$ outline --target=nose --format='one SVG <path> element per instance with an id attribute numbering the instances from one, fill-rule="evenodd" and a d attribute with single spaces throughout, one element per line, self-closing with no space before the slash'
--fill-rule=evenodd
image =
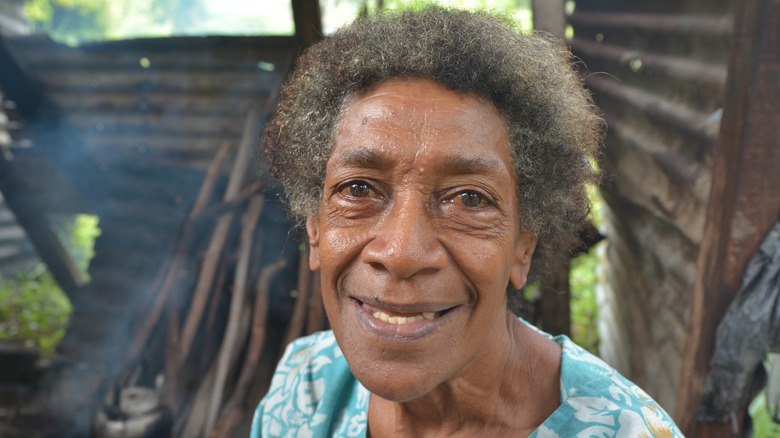
<path id="1" fill-rule="evenodd" d="M 439 240 L 439 234 L 436 229 L 433 217 L 425 201 L 417 199 L 413 196 L 406 196 L 396 200 L 390 209 L 375 226 L 375 237 L 365 246 L 361 255 L 362 261 L 371 265 L 377 269 L 384 270 L 394 277 L 400 279 L 408 279 L 416 275 L 435 272 L 445 267 L 448 259 L 446 250 Z"/>

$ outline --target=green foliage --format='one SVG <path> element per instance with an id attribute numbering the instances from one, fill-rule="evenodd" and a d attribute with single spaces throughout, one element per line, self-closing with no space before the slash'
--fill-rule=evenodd
<path id="1" fill-rule="evenodd" d="M 0 278 L 0 341 L 14 342 L 27 346 L 38 346 L 43 356 L 51 355 L 60 339 L 64 336 L 72 309 L 71 303 L 62 291 L 45 265 L 40 264 L 29 271 L 20 273 L 10 278 Z M 77 215 L 73 221 L 64 226 L 62 240 L 69 252 L 84 275 L 94 252 L 94 240 L 100 233 L 97 216 Z"/>
<path id="2" fill-rule="evenodd" d="M 148 11 L 154 22 L 159 23 L 170 23 L 172 33 L 177 34 L 186 32 L 192 24 L 203 20 L 206 18 L 204 5 L 202 0 L 169 0 L 163 1 L 157 0 L 150 3 Z"/>
<path id="3" fill-rule="evenodd" d="M 55 39 L 74 45 L 84 40 L 100 39 L 105 36 L 109 26 L 109 19 L 108 0 L 32 0 L 25 4 L 25 12 L 32 32 L 44 32 L 50 34 Z"/>
<path id="4" fill-rule="evenodd" d="M 383 8 L 388 11 L 411 10 L 418 10 L 431 5 L 437 5 L 461 9 L 489 11 L 494 13 L 510 15 L 516 20 L 524 31 L 532 29 L 531 16 L 531 0 L 383 0 Z M 368 14 L 375 14 L 378 10 L 379 0 L 329 0 L 337 5 L 343 3 L 352 5 L 358 13 L 366 10 Z"/>
<path id="5" fill-rule="evenodd" d="M 570 280 L 570 290 L 571 296 L 570 305 L 572 340 L 576 343 L 594 354 L 598 354 L 598 345 L 599 339 L 597 327 L 598 309 L 596 299 L 595 290 L 598 279 L 597 275 L 598 257 L 594 248 L 587 253 L 574 258 L 571 263 Z"/>
<path id="6" fill-rule="evenodd" d="M 572 338 L 576 343 L 594 354 L 598 354 L 598 347 L 599 339 L 597 327 L 598 313 L 598 308 L 595 291 L 598 283 L 598 273 L 599 259 L 597 247 L 593 247 L 589 252 L 572 259 L 570 274 L 570 290 L 571 294 L 570 305 Z M 593 209 L 591 219 L 597 228 L 602 224 L 603 203 L 595 187 L 589 187 L 589 193 Z"/>
<path id="7" fill-rule="evenodd" d="M 507 14 L 515 19 L 524 31 L 532 29 L 531 10 L 531 0 L 386 0 L 384 7 L 388 10 L 418 10 L 430 5 L 438 5 L 463 9 L 489 11 L 493 13 L 503 14 Z"/>
<path id="8" fill-rule="evenodd" d="M 55 40 L 73 45 L 87 41 L 141 37 L 161 37 L 174 35 L 239 34 L 261 34 L 290 35 L 294 32 L 289 2 L 256 2 L 252 4 L 238 0 L 29 0 L 24 7 L 31 32 L 47 33 Z M 475 10 L 488 10 L 513 16 L 521 25 L 524 30 L 531 29 L 530 0 L 384 0 L 384 8 L 388 10 L 417 9 L 433 4 Z M 333 18 L 338 22 L 350 21 L 358 11 L 366 9 L 371 15 L 378 10 L 379 0 L 322 0 L 325 22 Z M 339 17 L 328 17 L 332 13 Z M 351 9 L 352 13 L 343 14 Z"/>
<path id="9" fill-rule="evenodd" d="M 94 240 L 102 233 L 98 226 L 99 217 L 90 215 L 76 215 L 73 222 L 65 224 L 60 237 L 77 266 L 83 275 L 88 279 L 87 269 L 90 261 L 94 256 Z"/>
<path id="10" fill-rule="evenodd" d="M 32 0 L 25 4 L 24 9 L 28 21 L 32 23 L 50 23 L 52 19 L 53 9 L 51 2 L 47 0 Z"/>
<path id="11" fill-rule="evenodd" d="M 201 32 L 209 33 L 210 18 L 203 0 L 114 0 L 111 4 L 112 27 L 106 37 L 111 38 L 126 38 L 132 36 L 153 36 L 158 37 L 189 34 Z"/>
<path id="12" fill-rule="evenodd" d="M 473 10 L 490 10 L 509 11 L 517 9 L 530 9 L 530 0 L 385 0 L 385 8 L 390 9 L 418 9 L 430 5 L 435 4 Z"/>
<path id="13" fill-rule="evenodd" d="M 767 407 L 766 388 L 749 404 L 748 412 L 751 417 L 753 425 L 753 438 L 767 438 L 780 436 L 780 424 L 775 423 L 771 418 L 778 406 L 771 407 L 772 412 L 770 412 L 770 407 Z"/>
<path id="14" fill-rule="evenodd" d="M 19 273 L 15 278 L 0 279 L 0 340 L 18 343 L 28 346 L 38 346 L 43 356 L 52 354 L 57 343 L 64 335 L 72 308 L 69 301 L 44 265 L 40 264 L 28 272 Z"/>
<path id="15" fill-rule="evenodd" d="M 292 34 L 292 17 L 290 5 L 280 1 L 265 5 L 249 4 L 240 0 L 31 0 L 24 6 L 31 32 L 47 33 L 55 40 L 73 45 L 88 41 L 143 37 L 162 37 L 174 35 L 236 34 Z"/>

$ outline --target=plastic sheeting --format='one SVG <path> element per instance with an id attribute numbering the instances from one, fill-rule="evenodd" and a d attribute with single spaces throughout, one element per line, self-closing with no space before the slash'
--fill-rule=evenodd
<path id="1" fill-rule="evenodd" d="M 736 413 L 747 404 L 751 381 L 756 369 L 766 357 L 768 352 L 780 352 L 780 221 L 769 232 L 758 252 L 749 263 L 740 288 L 717 329 L 715 350 L 710 363 L 710 370 L 705 383 L 701 399 L 695 413 L 698 421 L 726 423 L 734 420 Z"/>

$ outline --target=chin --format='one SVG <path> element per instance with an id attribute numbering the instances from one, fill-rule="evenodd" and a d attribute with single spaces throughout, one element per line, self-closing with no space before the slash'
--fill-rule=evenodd
<path id="1" fill-rule="evenodd" d="M 428 393 L 430 389 L 421 390 L 421 386 L 413 384 L 405 384 L 397 382 L 391 384 L 385 379 L 364 379 L 358 378 L 362 385 L 372 393 L 386 400 L 399 403 L 411 401 L 421 397 Z"/>
<path id="2" fill-rule="evenodd" d="M 348 361 L 351 370 L 360 383 L 373 394 L 390 401 L 397 402 L 404 402 L 416 399 L 428 393 L 437 385 L 436 377 L 431 375 L 431 369 L 417 365 L 398 363 L 393 364 L 371 363 L 373 361 L 363 361 L 359 359 L 355 361 Z"/>

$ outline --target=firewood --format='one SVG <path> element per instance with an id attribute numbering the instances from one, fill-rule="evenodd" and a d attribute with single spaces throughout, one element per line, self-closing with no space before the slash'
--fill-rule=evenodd
<path id="1" fill-rule="evenodd" d="M 216 364 L 213 364 L 199 386 L 191 404 L 189 412 L 184 412 L 180 415 L 175 417 L 174 437 L 183 437 L 194 438 L 204 436 L 201 434 L 205 423 L 205 413 L 208 407 L 208 394 L 213 387 L 216 373 Z"/>
<path id="2" fill-rule="evenodd" d="M 266 337 L 266 327 L 268 311 L 268 304 L 271 282 L 286 264 L 286 260 L 282 259 L 274 264 L 264 267 L 259 275 L 257 283 L 251 335 L 245 360 L 239 372 L 239 377 L 232 394 L 224 406 L 215 427 L 210 434 L 210 438 L 220 438 L 230 436 L 231 431 L 244 415 L 244 406 L 250 386 L 260 360 Z"/>
<path id="3" fill-rule="evenodd" d="M 167 342 L 165 346 L 165 355 L 164 370 L 166 375 L 172 378 L 166 379 L 163 396 L 166 404 L 170 409 L 177 421 L 185 421 L 194 399 L 199 396 L 191 392 L 190 388 L 201 388 L 203 375 L 208 374 L 212 380 L 209 385 L 213 386 L 216 360 L 210 360 L 217 355 L 218 345 L 222 338 L 216 327 L 219 319 L 219 303 L 228 287 L 228 272 L 234 262 L 227 257 L 221 257 L 213 286 L 206 297 L 208 301 L 206 306 L 208 310 L 203 318 L 203 334 L 198 340 L 198 354 L 190 358 L 184 363 L 178 363 L 179 346 L 178 332 L 179 324 L 178 312 L 173 312 L 168 316 L 169 324 Z M 210 392 L 205 392 L 207 399 Z M 200 426 L 206 426 L 204 421 Z"/>
<path id="4" fill-rule="evenodd" d="M 223 392 L 232 354 L 239 347 L 236 343 L 238 335 L 238 331 L 241 320 L 241 313 L 244 308 L 246 285 L 250 257 L 255 229 L 261 215 L 265 197 L 258 195 L 252 198 L 248 209 L 242 218 L 240 242 L 240 246 L 236 268 L 227 326 L 217 361 L 216 375 L 214 385 L 210 395 L 210 400 L 206 414 L 205 431 L 207 435 L 213 429 L 222 399 Z"/>
<path id="5" fill-rule="evenodd" d="M 189 214 L 189 218 L 191 219 L 199 215 L 208 205 L 212 197 L 215 186 L 218 179 L 220 169 L 224 160 L 230 148 L 230 142 L 225 141 L 221 145 L 213 162 L 208 169 L 207 172 L 202 189 L 198 193 L 196 200 L 190 213 Z"/>
<path id="6" fill-rule="evenodd" d="M 209 292 L 211 288 L 221 251 L 225 243 L 233 217 L 233 213 L 227 213 L 219 219 L 201 267 L 200 275 L 184 325 L 181 336 L 178 363 L 183 363 L 189 355 L 192 344 L 201 320 Z M 236 198 L 239 194 L 244 181 L 248 165 L 251 146 L 254 142 L 258 130 L 257 125 L 257 116 L 255 111 L 250 111 L 247 117 L 239 149 L 236 155 L 226 191 L 223 200 L 227 202 Z"/>
<path id="7" fill-rule="evenodd" d="M 248 184 L 252 148 L 259 133 L 258 113 L 270 114 L 275 99 L 270 99 L 260 111 L 251 111 L 246 117 L 241 141 L 235 153 L 225 192 L 219 202 L 212 201 L 225 158 L 230 154 L 230 144 L 224 143 L 214 157 L 191 210 L 179 229 L 175 251 L 165 267 L 160 270 L 149 300 L 149 310 L 135 330 L 134 342 L 126 355 L 130 360 L 142 354 L 163 356 L 162 368 L 165 376 L 164 401 L 174 417 L 174 437 L 227 437 L 246 417 L 248 394 L 257 376 L 267 333 L 270 285 L 288 261 L 282 259 L 257 271 L 252 261 L 261 257 L 262 230 L 257 230 L 264 203 L 263 181 Z M 311 313 L 309 325 L 318 325 L 316 313 L 306 310 L 322 304 L 310 299 L 311 275 L 306 272 L 298 284 L 299 296 L 293 323 L 286 333 L 300 335 L 307 322 L 306 314 Z M 255 292 L 252 306 L 247 305 L 247 283 L 254 282 Z M 229 297 L 230 309 L 226 320 L 218 309 L 223 309 Z M 240 227 L 236 220 L 243 210 Z M 159 350 L 153 354 L 148 344 Z"/>
<path id="8" fill-rule="evenodd" d="M 230 201 L 223 201 L 212 205 L 204 209 L 194 216 L 192 222 L 195 226 L 210 223 L 215 221 L 217 217 L 228 211 L 233 211 L 237 209 L 241 209 L 249 200 L 259 192 L 262 187 L 262 185 L 258 183 L 253 183 L 245 187 L 239 196 Z"/>
<path id="9" fill-rule="evenodd" d="M 171 287 L 178 278 L 182 262 L 186 259 L 191 250 L 189 242 L 186 238 L 189 234 L 189 224 L 192 218 L 196 217 L 202 211 L 211 195 L 216 184 L 219 170 L 230 149 L 230 144 L 226 141 L 220 148 L 209 167 L 205 178 L 202 184 L 194 206 L 181 229 L 176 249 L 172 258 L 168 265 L 163 267 L 160 272 L 167 272 L 165 279 L 161 287 L 152 289 L 158 291 L 147 317 L 143 319 L 143 324 L 136 331 L 133 342 L 123 362 L 127 363 L 137 357 L 148 342 L 166 304 Z"/>
<path id="10" fill-rule="evenodd" d="M 306 319 L 306 313 L 311 286 L 312 278 L 309 271 L 308 258 L 308 251 L 301 251 L 299 259 L 298 280 L 298 294 L 291 319 L 285 335 L 283 345 L 285 346 L 299 337 L 303 334 L 304 326 Z"/>
<path id="11" fill-rule="evenodd" d="M 227 213 L 219 219 L 204 257 L 195 291 L 189 310 L 187 314 L 179 343 L 176 362 L 178 367 L 185 361 L 188 356 L 208 300 L 219 264 L 220 257 L 228 236 L 233 219 L 233 213 Z"/>

